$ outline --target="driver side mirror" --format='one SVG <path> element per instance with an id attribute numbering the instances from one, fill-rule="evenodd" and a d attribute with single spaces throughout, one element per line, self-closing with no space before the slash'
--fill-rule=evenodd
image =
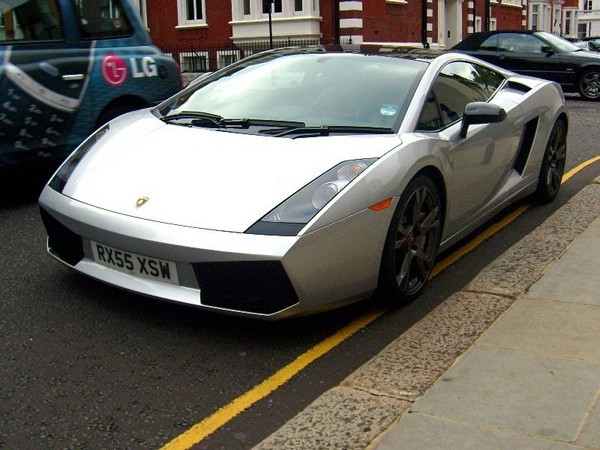
<path id="1" fill-rule="evenodd" d="M 552 47 L 548 46 L 542 46 L 541 49 L 542 53 L 544 53 L 548 55 L 551 55 L 555 53 L 554 49 Z"/>
<path id="2" fill-rule="evenodd" d="M 460 138 L 466 138 L 469 125 L 479 124 L 494 123 L 501 122 L 506 119 L 506 111 L 502 108 L 493 104 L 482 102 L 472 102 L 474 103 L 467 104 L 464 111 L 460 132 Z"/>

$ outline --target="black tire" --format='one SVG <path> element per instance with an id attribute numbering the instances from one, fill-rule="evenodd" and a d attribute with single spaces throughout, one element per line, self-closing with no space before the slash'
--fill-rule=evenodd
<path id="1" fill-rule="evenodd" d="M 411 302 L 418 296 L 425 286 L 431 274 L 439 246 L 442 229 L 442 210 L 440 197 L 437 187 L 428 176 L 418 176 L 410 182 L 401 197 L 391 222 L 387 235 L 381 263 L 379 281 L 379 295 L 396 304 L 403 305 Z"/>
<path id="2" fill-rule="evenodd" d="M 587 100 L 596 100 L 600 99 L 600 68 L 593 68 L 583 72 L 579 79 L 578 84 L 578 90 L 582 97 Z"/>
<path id="3" fill-rule="evenodd" d="M 540 203 L 548 203 L 554 200 L 559 191 L 565 167 L 566 158 L 567 136 L 567 128 L 564 121 L 558 120 L 554 125 L 547 144 L 542 163 L 538 179 L 538 183 L 536 191 L 534 195 L 536 201 Z"/>

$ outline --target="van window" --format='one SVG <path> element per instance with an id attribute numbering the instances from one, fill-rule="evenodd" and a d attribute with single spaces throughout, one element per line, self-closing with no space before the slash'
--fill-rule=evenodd
<path id="1" fill-rule="evenodd" d="M 36 41 L 59 40 L 64 39 L 64 28 L 58 5 L 56 0 L 27 0 L 18 2 L 10 2 L 0 1 L 0 13 L 1 17 L 0 22 L 0 43 L 10 41 Z"/>
<path id="2" fill-rule="evenodd" d="M 107 38 L 121 36 L 128 36 L 133 33 L 133 29 L 124 12 L 121 0 L 98 0 L 94 1 L 84 0 L 75 0 L 79 10 L 81 27 L 80 28 L 82 37 L 88 39 Z"/>

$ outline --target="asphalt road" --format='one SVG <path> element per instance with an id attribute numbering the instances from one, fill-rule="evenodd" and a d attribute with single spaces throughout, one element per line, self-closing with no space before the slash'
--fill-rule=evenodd
<path id="1" fill-rule="evenodd" d="M 45 235 L 35 200 L 39 183 L 23 177 L 0 183 L 0 241 L 3 248 L 0 265 L 0 449 L 55 449 L 158 448 L 210 415 L 372 307 L 369 301 L 327 314 L 275 323 L 260 322 L 209 314 L 188 307 L 151 300 L 106 286 L 67 271 L 45 254 Z M 314 363 L 275 392 L 226 424 L 194 448 L 246 449 L 261 441 L 328 388 L 334 386 L 462 286 L 503 251 L 534 228 L 600 172 L 600 163 L 595 163 L 564 184 L 558 199 L 551 205 L 530 208 L 524 215 L 436 277 L 422 297 L 406 308 L 391 310 Z M 600 154 L 600 104 L 570 99 L 568 103 L 571 114 L 568 169 Z"/>

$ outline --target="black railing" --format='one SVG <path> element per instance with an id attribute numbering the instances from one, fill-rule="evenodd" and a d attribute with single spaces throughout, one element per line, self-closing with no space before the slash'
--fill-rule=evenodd
<path id="1" fill-rule="evenodd" d="M 182 73 L 197 73 L 212 72 L 253 54 L 270 49 L 271 45 L 269 41 L 262 41 L 234 44 L 229 44 L 217 46 L 213 45 L 204 45 L 199 42 L 188 42 L 176 47 L 162 47 L 163 53 L 169 55 L 179 62 Z M 274 38 L 272 47 L 277 48 L 295 46 L 317 45 L 321 43 L 319 39 L 310 39 Z"/>

